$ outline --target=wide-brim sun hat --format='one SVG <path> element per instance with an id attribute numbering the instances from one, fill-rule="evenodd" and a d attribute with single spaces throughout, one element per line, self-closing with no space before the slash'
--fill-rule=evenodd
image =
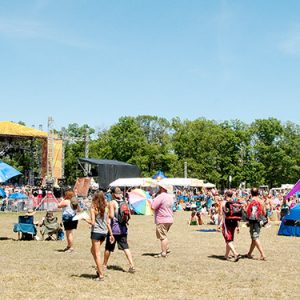
<path id="1" fill-rule="evenodd" d="M 167 193 L 173 193 L 173 186 L 169 184 L 166 184 L 158 182 L 157 185 L 167 191 Z"/>

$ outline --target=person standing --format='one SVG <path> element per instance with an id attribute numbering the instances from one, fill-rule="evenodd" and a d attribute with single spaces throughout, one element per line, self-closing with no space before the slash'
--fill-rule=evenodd
<path id="1" fill-rule="evenodd" d="M 85 220 L 88 224 L 92 225 L 91 230 L 91 240 L 92 244 L 91 248 L 91 252 L 95 261 L 97 270 L 97 276 L 96 280 L 100 281 L 104 280 L 104 273 L 102 267 L 100 255 L 100 247 L 107 236 L 108 231 L 109 232 L 110 238 L 110 242 L 113 243 L 114 239 L 110 225 L 110 221 L 107 208 L 107 203 L 103 191 L 99 191 L 94 194 L 92 201 L 92 205 L 90 211 L 90 215 L 91 219 L 87 219 Z"/>
<path id="2" fill-rule="evenodd" d="M 127 222 L 121 222 L 119 217 L 121 213 L 121 206 L 123 206 L 124 202 L 121 189 L 117 186 L 112 192 L 112 199 L 109 203 L 109 217 L 111 220 L 111 224 L 110 224 L 114 240 L 112 243 L 111 234 L 107 235 L 105 248 L 103 266 L 105 270 L 107 267 L 108 261 L 112 252 L 114 251 L 116 242 L 118 245 L 118 249 L 123 250 L 128 261 L 130 266 L 128 272 L 131 273 L 135 273 L 135 269 L 130 249 L 127 241 L 128 233 Z M 128 211 L 129 213 L 129 209 L 127 205 Z"/>
<path id="3" fill-rule="evenodd" d="M 58 205 L 58 208 L 62 208 L 62 218 L 63 224 L 66 234 L 67 243 L 67 247 L 64 250 L 64 252 L 73 252 L 74 250 L 73 243 L 74 245 L 73 230 L 77 229 L 78 221 L 79 220 L 73 221 L 73 217 L 75 216 L 77 211 L 79 212 L 80 210 L 79 204 L 77 199 L 73 191 L 66 191 L 64 198 Z"/>
<path id="4" fill-rule="evenodd" d="M 157 194 L 153 201 L 151 206 L 154 211 L 154 218 L 156 226 L 156 237 L 160 240 L 161 246 L 161 253 L 155 256 L 157 258 L 161 257 L 166 258 L 170 252 L 169 247 L 169 241 L 167 235 L 173 223 L 173 211 L 172 209 L 174 200 L 174 196 L 172 193 L 168 193 L 168 191 L 171 192 L 172 187 L 162 184 L 158 183 L 159 189 Z"/>
<path id="5" fill-rule="evenodd" d="M 259 192 L 257 188 L 252 188 L 251 191 L 251 200 L 248 205 L 247 208 L 247 218 L 249 223 L 251 240 L 251 244 L 248 252 L 247 255 L 248 258 L 253 258 L 252 254 L 255 248 L 256 247 L 260 253 L 260 260 L 266 260 L 266 257 L 260 241 L 259 239 L 260 231 L 261 227 L 260 220 L 262 216 L 265 216 L 265 212 L 264 207 L 261 200 L 259 198 Z"/>

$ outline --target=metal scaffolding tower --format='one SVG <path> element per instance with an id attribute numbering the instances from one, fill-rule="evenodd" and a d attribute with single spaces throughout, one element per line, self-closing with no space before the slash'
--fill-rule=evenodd
<path id="1" fill-rule="evenodd" d="M 53 123 L 54 121 L 52 117 L 48 117 L 48 127 L 47 146 L 47 178 L 48 180 L 52 180 L 53 179 L 54 169 L 54 136 Z"/>

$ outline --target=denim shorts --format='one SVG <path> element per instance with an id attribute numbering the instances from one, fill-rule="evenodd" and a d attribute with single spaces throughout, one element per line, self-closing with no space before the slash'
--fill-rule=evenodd
<path id="1" fill-rule="evenodd" d="M 102 243 L 105 239 L 107 235 L 107 234 L 92 232 L 91 233 L 91 240 L 102 241 Z"/>

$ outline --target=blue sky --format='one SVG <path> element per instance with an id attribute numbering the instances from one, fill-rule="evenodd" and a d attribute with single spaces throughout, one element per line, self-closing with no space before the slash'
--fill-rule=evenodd
<path id="1" fill-rule="evenodd" d="M 54 119 L 54 127 L 58 129 L 71 123 L 86 124 L 98 129 L 107 128 L 118 121 L 120 116 L 155 115 L 170 119 L 174 117 L 192 120 L 201 117 L 218 121 L 237 119 L 250 123 L 256 119 L 274 117 L 284 122 L 289 120 L 299 124 L 300 72 L 300 0 L 258 0 L 230 1 L 222 0 L 63 0 L 0 0 L 0 51 L 1 55 L 0 82 L 0 93 L 1 101 L 0 120 L 23 121 L 29 126 L 42 124 L 45 131 L 49 115 Z"/>

